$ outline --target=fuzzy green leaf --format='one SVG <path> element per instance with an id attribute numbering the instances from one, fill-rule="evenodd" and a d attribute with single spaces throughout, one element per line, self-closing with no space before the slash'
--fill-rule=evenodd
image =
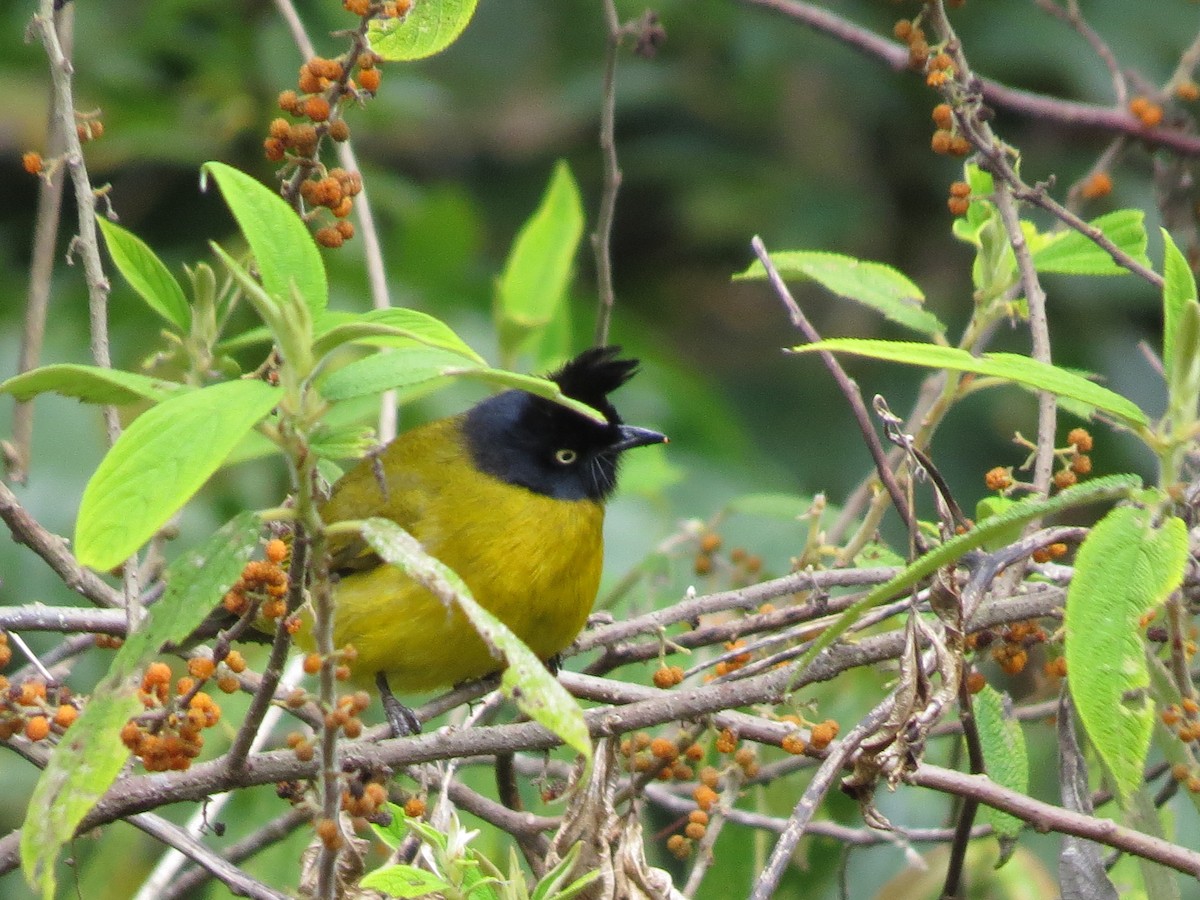
<path id="1" fill-rule="evenodd" d="M 1177 246 L 1168 231 L 1164 227 L 1161 231 L 1164 243 L 1164 265 L 1163 308 L 1164 330 L 1162 349 L 1165 369 L 1169 383 L 1175 367 L 1175 334 L 1179 320 L 1188 301 L 1194 301 L 1198 298 L 1196 280 L 1187 259 Z"/>
<path id="2" fill-rule="evenodd" d="M 924 296 L 918 286 L 893 267 L 877 262 L 865 261 L 841 254 L 818 251 L 783 251 L 770 254 L 770 259 L 784 279 L 802 278 L 814 280 L 838 296 L 858 302 L 881 313 L 888 319 L 922 334 L 931 335 L 945 333 L 945 327 L 937 317 L 923 308 Z M 766 271 L 761 262 L 756 259 L 743 273 L 734 276 L 736 280 L 767 278 Z"/>
<path id="3" fill-rule="evenodd" d="M 1085 235 L 1075 230 L 1067 230 L 1052 236 L 1032 253 L 1034 265 L 1038 272 L 1081 275 L 1116 275 L 1129 274 L 1129 270 L 1117 264 L 1107 252 Z M 1148 240 L 1142 210 L 1126 209 L 1112 212 L 1092 220 L 1088 225 L 1098 229 L 1121 250 L 1146 267 L 1152 266 L 1146 252 Z"/>
<path id="4" fill-rule="evenodd" d="M 182 288 L 168 268 L 143 241 L 130 232 L 98 215 L 96 219 L 114 263 L 124 278 L 151 309 L 182 333 L 187 333 L 191 320 L 191 311 Z"/>
<path id="5" fill-rule="evenodd" d="M 976 357 L 964 350 L 925 343 L 846 338 L 839 338 L 794 347 L 794 352 L 806 353 L 824 350 L 849 353 L 871 358 L 933 368 L 956 370 L 1003 379 L 1078 401 L 1110 415 L 1134 429 L 1145 427 L 1149 423 L 1146 414 L 1133 402 L 1070 371 L 1016 354 L 995 352 Z"/>
<path id="6" fill-rule="evenodd" d="M 386 61 L 415 61 L 440 53 L 456 41 L 473 17 L 478 0 L 418 0 L 403 19 L 383 21 L 373 20 L 370 24 L 370 46 Z"/>
<path id="7" fill-rule="evenodd" d="M 28 813 L 20 834 L 21 863 L 27 881 L 46 900 L 53 900 L 55 893 L 55 863 L 62 849 L 74 836 L 79 825 L 117 778 L 130 753 L 118 737 L 128 719 L 144 710 L 136 694 L 136 684 L 127 680 L 119 681 L 110 678 L 95 691 L 80 715 L 56 746 L 40 776 L 27 806 Z"/>
<path id="8" fill-rule="evenodd" d="M 411 577 L 439 597 L 451 597 L 499 660 L 503 659 L 502 689 L 524 713 L 558 736 L 567 744 L 586 757 L 591 757 L 591 742 L 582 711 L 578 704 L 530 649 L 500 620 L 475 600 L 465 582 L 447 566 L 425 552 L 416 539 L 395 523 L 387 519 L 374 518 L 363 521 L 361 529 L 362 537 L 385 561 L 402 569 Z"/>
<path id="9" fill-rule="evenodd" d="M 452 889 L 451 885 L 438 875 L 411 865 L 397 864 L 378 869 L 364 876 L 359 883 L 361 889 L 380 891 L 391 897 L 400 898 L 415 898 L 428 897 Z"/>
<path id="10" fill-rule="evenodd" d="M 1021 793 L 1027 793 L 1029 772 L 1026 746 L 1021 724 L 1012 715 L 1008 700 L 988 684 L 972 699 L 988 777 L 999 785 Z M 992 825 L 996 834 L 1002 840 L 1015 838 L 1023 826 L 1023 821 L 1008 813 L 984 805 L 982 812 L 984 821 Z"/>
<path id="11" fill-rule="evenodd" d="M 565 303 L 575 258 L 583 232 L 584 219 L 579 190 L 567 164 L 559 160 L 541 202 L 517 235 L 498 283 L 495 314 L 505 355 L 513 354 L 527 336 L 550 324 L 559 308 Z"/>
<path id="12" fill-rule="evenodd" d="M 122 406 L 146 401 L 158 402 L 185 389 L 182 385 L 136 373 L 87 365 L 67 364 L 55 364 L 32 370 L 0 382 L 0 393 L 8 393 L 22 401 L 29 400 L 41 393 L 54 392 L 89 403 Z"/>
<path id="13" fill-rule="evenodd" d="M 1142 615 L 1165 600 L 1181 583 L 1188 554 L 1187 527 L 1177 516 L 1155 525 L 1153 510 L 1128 506 L 1112 510 L 1093 528 L 1077 553 L 1074 576 L 1067 594 L 1065 621 L 1065 653 L 1069 672 L 1082 675 L 1069 678 L 1070 691 L 1086 731 L 1111 774 L 1120 796 L 1126 802 L 1140 786 L 1154 722 L 1153 707 L 1146 691 L 1150 683 L 1138 621 Z"/>
<path id="14" fill-rule="evenodd" d="M 327 311 L 316 327 L 317 338 L 313 350 L 314 356 L 320 357 L 346 343 L 357 343 L 385 347 L 401 347 L 415 344 L 448 350 L 480 363 L 485 362 L 448 325 L 433 316 L 406 308 L 374 310 L 359 314 Z"/>
<path id="15" fill-rule="evenodd" d="M 264 290 L 278 303 L 290 303 L 293 296 L 292 284 L 315 318 L 327 308 L 328 289 L 323 261 L 308 228 L 293 209 L 275 192 L 243 172 L 218 162 L 207 162 L 201 169 L 215 180 L 253 253 Z"/>
<path id="16" fill-rule="evenodd" d="M 241 438 L 277 404 L 281 392 L 261 381 L 232 381 L 166 399 L 135 420 L 104 457 L 84 491 L 76 527 L 75 548 L 80 563 L 101 571 L 113 568 L 132 554 L 181 508 L 221 464 Z"/>

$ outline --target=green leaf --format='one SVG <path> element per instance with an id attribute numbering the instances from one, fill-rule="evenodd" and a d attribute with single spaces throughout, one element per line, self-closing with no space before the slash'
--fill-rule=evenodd
<path id="1" fill-rule="evenodd" d="M 1084 275 L 1116 275 L 1129 274 L 1129 270 L 1117 264 L 1107 252 L 1085 235 L 1075 230 L 1067 230 L 1056 234 L 1032 254 L 1035 267 L 1039 272 Z M 1152 266 L 1146 252 L 1148 239 L 1144 224 L 1144 211 L 1135 209 L 1125 209 L 1108 213 L 1089 222 L 1089 226 L 1098 229 L 1121 250 L 1146 267 Z"/>
<path id="2" fill-rule="evenodd" d="M 403 20 L 371 21 L 369 34 L 371 49 L 387 61 L 412 61 L 426 58 L 441 52 L 457 40 L 473 16 L 478 0 L 417 0 Z"/>
<path id="3" fill-rule="evenodd" d="M 293 209 L 275 192 L 239 170 L 218 162 L 208 162 L 201 168 L 215 180 L 251 249 L 265 292 L 281 304 L 292 302 L 292 284 L 315 317 L 327 309 L 328 289 L 323 261 L 308 228 Z"/>
<path id="4" fill-rule="evenodd" d="M 125 229 L 98 215 L 96 219 L 115 265 L 125 279 L 151 309 L 183 333 L 187 333 L 190 327 L 191 311 L 182 288 L 166 266 L 143 241 Z"/>
<path id="5" fill-rule="evenodd" d="M 21 863 L 27 882 L 47 900 L 55 896 L 55 863 L 64 845 L 74 837 L 77 827 L 117 778 L 130 753 L 119 738 L 120 731 L 129 719 L 144 709 L 136 694 L 136 684 L 110 679 L 95 691 L 78 718 L 56 746 L 39 778 L 27 807 L 28 812 L 20 834 Z"/>
<path id="6" fill-rule="evenodd" d="M 1012 715 L 1009 701 L 988 684 L 972 699 L 988 777 L 997 784 L 1023 794 L 1028 790 L 1029 767 L 1025 741 L 1021 725 Z M 1000 840 L 1016 838 L 1024 822 L 1008 813 L 984 805 L 982 812 L 984 822 L 991 824 Z"/>
<path id="7" fill-rule="evenodd" d="M 924 554 L 887 582 L 875 588 L 844 611 L 840 617 L 817 638 L 797 663 L 797 671 L 802 671 L 814 657 L 837 639 L 866 611 L 910 589 L 941 567 L 953 564 L 969 551 L 986 545 L 1001 535 L 1008 533 L 1014 525 L 1019 525 L 1089 503 L 1122 498 L 1141 487 L 1141 479 L 1134 475 L 1113 475 L 1094 479 L 1065 489 L 1050 498 L 1029 497 L 977 524 L 968 532 L 958 535 Z"/>
<path id="8" fill-rule="evenodd" d="M 591 756 L 591 742 L 582 711 L 578 704 L 538 658 L 503 622 L 477 602 L 462 579 L 442 562 L 424 552 L 417 540 L 395 523 L 387 519 L 371 518 L 361 524 L 362 538 L 388 563 L 398 567 L 441 599 L 457 604 L 487 645 L 506 665 L 502 675 L 502 690 L 521 710 L 587 758 Z"/>
<path id="9" fill-rule="evenodd" d="M 1005 496 L 989 495 L 980 499 L 976 504 L 975 517 L 977 523 L 981 523 L 990 518 L 1003 514 L 1020 501 Z M 982 548 L 992 553 L 1020 538 L 1024 523 L 1015 521 L 1010 527 L 999 533 L 985 543 Z"/>
<path id="10" fill-rule="evenodd" d="M 784 251 L 769 254 L 771 261 L 785 279 L 802 278 L 814 280 L 838 296 L 856 301 L 881 313 L 889 320 L 926 335 L 942 334 L 946 329 L 937 317 L 923 308 L 924 296 L 920 289 L 903 274 L 892 267 L 878 262 L 863 261 L 846 255 L 819 251 Z M 767 273 L 761 262 L 756 260 L 743 273 L 734 276 L 735 280 L 767 278 Z"/>
<path id="11" fill-rule="evenodd" d="M 101 571 L 113 568 L 131 555 L 180 509 L 219 466 L 242 437 L 277 404 L 280 391 L 260 381 L 232 381 L 166 399 L 135 420 L 104 457 L 84 491 L 76 527 L 75 548 L 80 563 Z"/>
<path id="12" fill-rule="evenodd" d="M 1149 424 L 1146 414 L 1133 402 L 1074 373 L 1021 355 L 1008 353 L 987 353 L 977 357 L 961 349 L 924 343 L 845 338 L 839 338 L 794 347 L 794 352 L 805 353 L 818 351 L 845 352 L 877 359 L 933 368 L 949 369 L 1004 379 L 1085 403 L 1116 418 L 1135 430 Z"/>
<path id="13" fill-rule="evenodd" d="M 505 357 L 511 356 L 530 334 L 548 325 L 566 298 L 574 261 L 583 232 L 584 219 L 578 187 L 565 161 L 559 160 L 540 204 L 518 233 L 498 283 L 496 310 L 497 324 Z"/>
<path id="14" fill-rule="evenodd" d="M 121 406 L 148 401 L 156 403 L 185 390 L 183 385 L 135 373 L 87 365 L 54 364 L 29 371 L 0 382 L 0 392 L 12 394 L 16 399 L 24 401 L 46 392 L 54 392 L 89 403 Z"/>
<path id="15" fill-rule="evenodd" d="M 453 887 L 439 876 L 411 865 L 397 864 L 378 869 L 364 876 L 359 883 L 360 888 L 381 891 L 392 897 L 401 898 L 421 898 L 449 890 Z"/>
<path id="16" fill-rule="evenodd" d="M 371 827 L 374 834 L 383 844 L 393 850 L 399 847 L 401 843 L 408 833 L 407 820 L 406 814 L 403 808 L 389 801 L 386 805 L 391 819 L 385 826 L 372 821 Z"/>
<path id="17" fill-rule="evenodd" d="M 402 347 L 417 344 L 451 351 L 481 364 L 485 361 L 442 321 L 430 315 L 406 308 L 376 310 L 359 314 L 328 311 L 316 326 L 317 339 L 312 352 L 318 358 L 346 343 L 352 342 L 384 347 Z"/>
<path id="18" fill-rule="evenodd" d="M 258 545 L 262 522 L 254 511 L 243 511 L 217 530 L 202 545 L 183 554 L 169 565 L 165 574 L 166 587 L 162 598 L 148 609 L 148 622 L 133 636 L 127 639 L 112 664 L 112 671 L 124 675 L 136 669 L 168 643 L 179 644 L 201 624 L 216 603 L 235 584 Z"/>
<path id="19" fill-rule="evenodd" d="M 1198 297 L 1194 274 L 1185 256 L 1178 248 L 1167 229 L 1161 228 L 1164 245 L 1164 256 L 1163 317 L 1164 321 L 1163 350 L 1164 367 L 1169 384 L 1175 368 L 1175 335 L 1180 318 L 1189 301 L 1196 301 Z"/>
<path id="20" fill-rule="evenodd" d="M 429 381 L 466 377 L 485 381 L 498 387 L 520 389 L 560 404 L 598 422 L 605 422 L 604 416 L 584 404 L 565 395 L 556 383 L 547 379 L 514 373 L 477 364 L 458 354 L 440 349 L 415 346 L 373 355 L 349 364 L 328 375 L 320 382 L 319 389 L 325 400 L 336 402 L 393 389 L 404 388 Z"/>
<path id="21" fill-rule="evenodd" d="M 1187 527 L 1179 517 L 1170 517 L 1156 525 L 1153 510 L 1128 506 L 1112 510 L 1092 530 L 1077 552 L 1074 576 L 1068 589 L 1064 626 L 1069 688 L 1084 727 L 1108 769 L 1122 801 L 1127 802 L 1140 787 L 1154 721 L 1153 706 L 1147 691 L 1150 681 L 1138 619 L 1165 599 L 1181 584 L 1188 555 Z"/>

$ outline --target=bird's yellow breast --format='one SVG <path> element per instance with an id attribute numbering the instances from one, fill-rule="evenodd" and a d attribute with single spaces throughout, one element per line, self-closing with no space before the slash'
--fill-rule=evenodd
<path id="1" fill-rule="evenodd" d="M 437 422 L 401 436 L 374 462 L 365 462 L 342 479 L 322 513 L 328 522 L 383 514 L 410 530 L 426 550 L 461 576 L 475 597 L 544 660 L 565 648 L 583 627 L 596 596 L 601 575 L 603 507 L 592 500 L 558 500 L 503 482 L 476 469 L 462 444 L 460 417 Z M 354 645 L 358 655 L 352 667 L 357 681 L 370 681 L 377 672 L 386 672 L 392 687 L 400 692 L 425 690 L 483 676 L 500 667 L 458 608 L 451 610 L 393 566 L 381 565 L 344 575 L 335 588 L 335 646 Z"/>

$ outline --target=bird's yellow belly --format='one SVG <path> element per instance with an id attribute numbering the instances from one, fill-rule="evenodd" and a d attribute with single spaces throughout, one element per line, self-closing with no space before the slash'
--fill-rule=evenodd
<path id="1" fill-rule="evenodd" d="M 582 629 L 596 597 L 602 566 L 602 507 L 590 501 L 560 501 L 528 493 L 507 517 L 493 514 L 457 523 L 450 530 L 425 536 L 424 547 L 460 574 L 477 601 L 501 620 L 541 658 L 546 659 L 565 648 Z M 393 689 L 402 692 L 423 691 L 486 675 L 502 667 L 457 607 L 451 609 L 394 567 L 384 566 L 345 577 L 335 588 L 335 646 L 353 645 L 357 653 L 352 669 L 356 682 L 369 683 L 379 671 L 386 673 Z"/>

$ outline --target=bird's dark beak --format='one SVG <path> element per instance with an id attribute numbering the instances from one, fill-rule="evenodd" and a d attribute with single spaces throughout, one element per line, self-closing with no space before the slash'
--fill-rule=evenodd
<path id="1" fill-rule="evenodd" d="M 669 439 L 661 433 L 648 429 L 635 426 L 619 425 L 620 440 L 613 444 L 609 449 L 614 452 L 620 452 L 637 447 L 661 443 L 668 443 Z"/>

